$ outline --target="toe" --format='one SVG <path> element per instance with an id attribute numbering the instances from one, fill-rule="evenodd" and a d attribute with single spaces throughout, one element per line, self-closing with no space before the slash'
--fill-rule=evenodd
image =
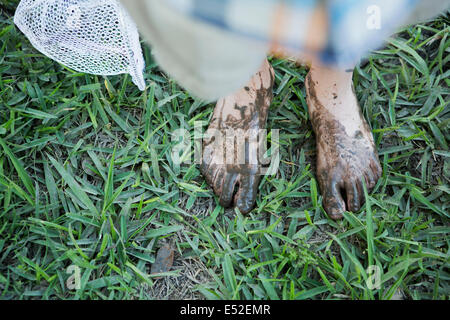
<path id="1" fill-rule="evenodd" d="M 205 179 L 208 184 L 213 190 L 216 195 L 220 195 L 221 193 L 221 186 L 223 181 L 224 175 L 224 171 L 222 167 L 218 165 L 214 164 L 206 164 L 202 163 L 201 167 L 200 165 L 200 170 Z"/>
<path id="2" fill-rule="evenodd" d="M 224 179 L 223 180 L 223 184 L 221 187 L 221 192 L 222 193 L 218 194 L 219 198 L 219 202 L 221 206 L 225 207 L 229 207 L 232 201 L 234 193 L 235 186 L 237 182 L 238 175 L 235 173 L 227 173 Z"/>
<path id="3" fill-rule="evenodd" d="M 362 194 L 361 190 L 358 186 L 357 182 L 351 180 L 347 182 L 346 181 L 345 186 L 347 198 L 347 207 L 349 211 L 355 212 L 359 210 L 361 206 L 362 198 Z"/>
<path id="4" fill-rule="evenodd" d="M 211 186 L 213 186 L 214 179 L 216 175 L 218 172 L 218 166 L 213 164 L 211 164 L 203 160 L 200 166 L 200 171 L 204 177 L 207 183 Z"/>
<path id="5" fill-rule="evenodd" d="M 378 180 L 381 178 L 382 174 L 382 170 L 379 162 L 377 161 L 371 161 L 368 170 L 367 174 L 368 174 L 371 181 L 370 182 L 368 186 L 368 190 L 370 193 L 375 186 Z"/>
<path id="6" fill-rule="evenodd" d="M 376 183 L 376 178 L 374 172 L 370 169 L 365 172 L 364 172 L 363 176 L 365 180 L 366 185 L 368 189 L 368 190 L 372 190 L 374 187 Z"/>
<path id="7" fill-rule="evenodd" d="M 247 175 L 243 176 L 241 175 L 239 179 L 240 181 L 240 185 L 234 201 L 236 206 L 240 211 L 241 213 L 245 214 L 249 212 L 253 209 L 256 200 L 256 196 L 260 180 L 260 175 Z"/>
<path id="8" fill-rule="evenodd" d="M 332 219 L 336 220 L 342 218 L 342 215 L 345 210 L 345 202 L 342 196 L 340 191 L 340 187 L 337 181 L 332 181 L 329 186 L 326 187 L 323 193 L 324 195 L 323 201 L 323 205 L 325 210 Z"/>
<path id="9" fill-rule="evenodd" d="M 220 167 L 214 177 L 212 183 L 212 187 L 216 195 L 219 196 L 221 195 L 223 186 L 224 180 L 226 176 L 226 171 L 221 167 Z"/>
<path id="10" fill-rule="evenodd" d="M 213 174 L 215 174 L 214 166 L 215 167 L 216 167 L 212 162 L 212 153 L 205 150 L 202 155 L 202 157 L 201 162 L 199 167 L 200 171 L 205 178 L 208 184 L 212 185 Z"/>

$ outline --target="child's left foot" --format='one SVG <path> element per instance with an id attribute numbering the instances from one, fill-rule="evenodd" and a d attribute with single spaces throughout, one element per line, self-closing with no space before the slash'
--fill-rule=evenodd
<path id="1" fill-rule="evenodd" d="M 317 155 L 317 177 L 323 198 L 323 204 L 324 208 L 331 218 L 336 219 L 342 218 L 343 211 L 358 211 L 364 202 L 364 196 L 362 180 L 364 180 L 369 192 L 371 191 L 380 177 L 382 172 L 371 131 L 361 112 L 357 99 L 353 90 L 352 73 L 326 68 L 320 68 L 313 66 L 306 79 L 305 83 L 307 91 L 307 101 L 312 125 L 316 135 Z"/>

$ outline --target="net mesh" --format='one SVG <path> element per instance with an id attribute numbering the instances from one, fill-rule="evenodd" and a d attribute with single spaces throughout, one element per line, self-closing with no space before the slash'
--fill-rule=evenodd
<path id="1" fill-rule="evenodd" d="M 145 84 L 143 76 L 144 62 L 137 29 L 133 21 L 118 0 L 22 0 L 16 10 L 14 21 L 17 26 L 28 38 L 34 47 L 47 56 L 77 71 L 101 75 L 113 75 L 123 73 L 129 73 L 140 90 L 144 90 Z"/>

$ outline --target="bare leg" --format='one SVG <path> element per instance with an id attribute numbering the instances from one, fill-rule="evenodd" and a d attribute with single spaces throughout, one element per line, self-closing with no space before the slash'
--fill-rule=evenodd
<path id="1" fill-rule="evenodd" d="M 222 206 L 227 207 L 233 204 L 243 213 L 248 213 L 254 206 L 257 191 L 261 177 L 260 172 L 260 164 L 257 157 L 259 145 L 247 141 L 254 141 L 254 134 L 260 129 L 265 129 L 268 111 L 272 100 L 272 91 L 274 79 L 274 71 L 266 59 L 259 72 L 253 76 L 248 85 L 233 94 L 221 99 L 217 103 L 207 132 L 211 137 L 203 140 L 203 155 L 200 170 L 217 195 Z M 229 137 L 233 138 L 233 135 L 241 141 L 243 148 L 238 146 L 233 139 L 230 143 Z M 227 152 L 231 149 L 231 158 Z"/>
<path id="2" fill-rule="evenodd" d="M 352 72 L 348 72 L 320 66 L 313 64 L 305 82 L 307 93 L 307 101 L 312 125 L 316 135 L 317 153 L 317 176 L 323 199 L 324 208 L 333 219 L 340 219 L 344 211 L 355 211 L 359 210 L 364 201 L 363 189 L 361 180 L 363 178 L 370 192 L 381 175 L 381 169 L 372 134 L 370 129 L 362 114 L 354 92 L 352 80 Z"/>

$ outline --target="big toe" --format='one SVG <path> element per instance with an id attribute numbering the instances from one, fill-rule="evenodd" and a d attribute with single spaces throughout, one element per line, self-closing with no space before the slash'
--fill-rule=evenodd
<path id="1" fill-rule="evenodd" d="M 235 191 L 235 187 L 238 182 L 238 174 L 234 173 L 225 173 L 222 184 L 214 188 L 214 190 L 216 194 L 219 198 L 219 204 L 224 207 L 228 207 L 231 205 Z"/>
<path id="2" fill-rule="evenodd" d="M 322 186 L 322 190 L 324 190 L 323 195 L 323 206 L 325 210 L 330 217 L 335 220 L 341 219 L 345 210 L 345 202 L 341 193 L 341 189 L 339 183 L 336 181 L 331 181 L 324 186 Z"/>
<path id="3" fill-rule="evenodd" d="M 240 177 L 239 189 L 235 196 L 235 200 L 234 201 L 236 206 L 240 211 L 241 213 L 246 214 L 250 212 L 254 207 L 256 201 L 256 197 L 259 184 L 260 180 L 260 176 L 252 174 L 250 175 L 246 175 Z"/>
<path id="4" fill-rule="evenodd" d="M 213 183 L 215 177 L 218 172 L 219 168 L 218 166 L 209 162 L 207 162 L 205 158 L 203 158 L 199 168 L 207 183 L 212 187 Z"/>

